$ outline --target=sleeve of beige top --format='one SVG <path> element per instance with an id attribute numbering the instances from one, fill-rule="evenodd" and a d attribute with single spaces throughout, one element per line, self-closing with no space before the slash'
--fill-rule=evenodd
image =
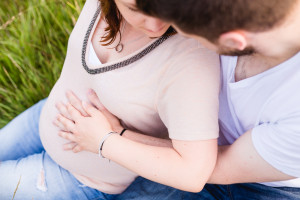
<path id="1" fill-rule="evenodd" d="M 194 48 L 189 48 L 179 55 L 176 56 L 161 80 L 159 89 L 157 95 L 157 109 L 160 116 L 165 125 L 167 126 L 170 138 L 178 140 L 201 140 L 214 139 L 218 137 L 218 107 L 218 97 L 220 85 L 220 67 L 219 56 L 213 52 L 199 45 Z"/>

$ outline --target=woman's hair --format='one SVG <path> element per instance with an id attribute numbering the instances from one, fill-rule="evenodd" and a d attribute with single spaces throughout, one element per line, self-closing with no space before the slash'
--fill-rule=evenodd
<path id="1" fill-rule="evenodd" d="M 121 34 L 120 31 L 120 25 L 122 21 L 123 18 L 116 5 L 114 0 L 99 0 L 100 2 L 101 8 L 101 12 L 104 18 L 104 19 L 108 25 L 105 29 L 106 34 L 101 38 L 101 42 L 102 42 L 104 46 L 112 44 L 115 40 L 117 36 L 118 33 Z"/>
<path id="2" fill-rule="evenodd" d="M 117 37 L 117 34 L 120 34 L 121 37 L 120 26 L 123 19 L 123 18 L 117 7 L 117 6 L 114 0 L 99 0 L 101 7 L 101 12 L 104 19 L 108 25 L 105 29 L 106 34 L 101 38 L 100 42 L 105 46 L 109 45 L 113 43 Z M 169 35 L 173 35 L 177 32 L 171 27 L 170 27 L 165 34 Z"/>

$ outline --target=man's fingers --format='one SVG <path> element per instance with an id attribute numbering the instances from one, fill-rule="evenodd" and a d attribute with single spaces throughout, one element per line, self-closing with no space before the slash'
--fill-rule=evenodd
<path id="1" fill-rule="evenodd" d="M 102 103 L 101 103 L 99 98 L 95 92 L 94 90 L 90 89 L 89 88 L 87 95 L 88 99 L 94 106 L 100 110 L 106 109 L 105 108 Z"/>
<path id="2" fill-rule="evenodd" d="M 108 120 L 113 126 L 121 126 L 120 124 L 120 120 L 114 115 L 106 109 L 105 109 L 101 111 L 102 113 Z"/>
<path id="3" fill-rule="evenodd" d="M 82 102 L 82 104 L 84 108 L 88 115 L 93 116 L 95 116 L 101 112 L 102 111 L 100 111 L 90 104 L 86 102 Z"/>
<path id="4" fill-rule="evenodd" d="M 68 100 L 71 105 L 78 110 L 81 114 L 81 115 L 86 116 L 88 116 L 84 109 L 83 109 L 82 105 L 82 101 L 71 91 L 67 91 L 66 94 Z"/>
<path id="5" fill-rule="evenodd" d="M 121 131 L 123 128 L 120 123 L 120 120 L 114 115 L 106 109 L 100 101 L 97 95 L 94 90 L 90 89 L 89 90 L 87 96 L 88 96 L 88 100 L 99 110 L 101 111 L 101 112 L 106 118 L 110 123 L 115 131 Z"/>

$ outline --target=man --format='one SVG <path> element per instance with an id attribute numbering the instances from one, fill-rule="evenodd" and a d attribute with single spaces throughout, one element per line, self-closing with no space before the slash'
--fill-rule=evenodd
<path id="1" fill-rule="evenodd" d="M 219 119 L 221 133 L 218 160 L 214 171 L 208 183 L 200 193 L 195 194 L 183 192 L 140 178 L 128 188 L 118 199 L 245 199 L 300 199 L 300 146 L 300 93 L 297 89 L 300 85 L 300 1 L 294 0 L 187 0 L 137 0 L 137 7 L 146 13 L 172 23 L 178 32 L 196 39 L 209 48 L 215 50 L 220 54 L 232 56 L 221 56 L 222 78 Z M 236 55 L 240 57 L 232 57 Z"/>

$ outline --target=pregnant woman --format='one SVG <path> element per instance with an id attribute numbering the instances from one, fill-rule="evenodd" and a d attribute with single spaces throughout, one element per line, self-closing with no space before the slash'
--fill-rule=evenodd
<path id="1" fill-rule="evenodd" d="M 127 188 L 137 176 L 142 176 L 151 180 L 180 189 L 195 192 L 201 189 L 214 169 L 217 153 L 218 122 L 219 62 L 218 55 L 204 48 L 194 40 L 185 38 L 175 33 L 169 25 L 155 18 L 145 16 L 136 9 L 134 0 L 87 0 L 80 16 L 69 39 L 67 54 L 61 75 L 46 101 L 42 101 L 19 116 L 0 131 L 0 199 L 11 198 L 15 191 L 15 199 L 112 199 Z M 82 125 L 74 117 L 76 98 L 74 94 L 83 101 L 88 101 L 86 94 L 89 89 L 94 90 L 102 103 L 112 114 L 118 117 L 126 128 L 146 135 L 150 139 L 147 144 L 134 141 L 115 133 L 109 125 L 95 121 L 93 131 L 99 127 L 98 144 L 103 147 L 98 153 L 88 148 L 78 153 L 63 150 L 63 145 L 69 141 L 59 136 L 62 128 L 68 134 L 74 133 L 74 129 L 64 123 L 67 118 L 59 117 L 57 122 L 53 124 L 60 112 L 55 108 L 68 108 L 71 125 Z M 172 139 L 172 146 L 167 146 L 152 138 Z M 77 112 L 78 116 L 93 119 L 89 114 Z M 56 127 L 61 123 L 67 126 Z M 85 107 L 91 108 L 88 103 Z"/>

